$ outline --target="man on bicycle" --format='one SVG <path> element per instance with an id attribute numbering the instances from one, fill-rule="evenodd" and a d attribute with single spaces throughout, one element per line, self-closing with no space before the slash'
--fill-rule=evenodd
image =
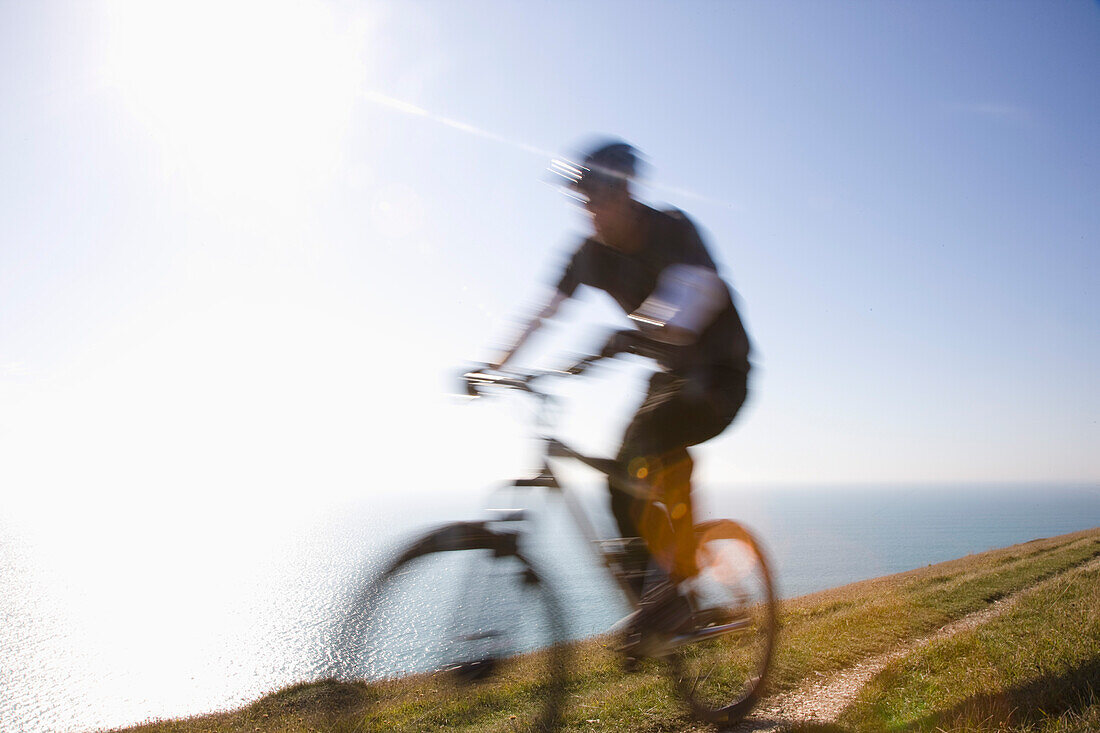
<path id="1" fill-rule="evenodd" d="M 604 357 L 627 351 L 653 357 L 662 368 L 651 377 L 648 393 L 627 428 L 617 458 L 624 475 L 610 477 L 611 508 L 623 537 L 641 537 L 645 544 L 635 543 L 628 562 L 643 569 L 652 557 L 673 581 L 648 590 L 642 601 L 643 613 L 652 608 L 651 619 L 668 618 L 675 585 L 697 573 L 690 482 L 694 462 L 686 449 L 717 436 L 731 423 L 746 398 L 750 345 L 728 287 L 717 275 L 716 267 L 692 222 L 680 210 L 658 211 L 633 198 L 629 184 L 637 169 L 637 153 L 627 144 L 616 140 L 594 148 L 579 165 L 555 161 L 555 171 L 564 177 L 591 217 L 593 233 L 580 243 L 558 281 L 555 293 L 493 366 L 501 368 L 523 344 L 582 284 L 602 290 L 613 298 L 634 323 L 636 328 L 616 333 L 603 350 Z M 670 622 L 655 621 L 658 626 L 679 623 L 675 611 Z M 643 497 L 636 492 L 639 482 L 647 488 Z M 641 596 L 641 574 L 635 591 Z"/>

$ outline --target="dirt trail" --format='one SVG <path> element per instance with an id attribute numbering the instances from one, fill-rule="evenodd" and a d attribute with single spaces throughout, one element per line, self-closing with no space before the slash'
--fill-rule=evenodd
<path id="1" fill-rule="evenodd" d="M 818 677 L 789 692 L 763 699 L 745 720 L 729 729 L 729 733 L 769 733 L 782 731 L 794 723 L 833 723 L 853 701 L 863 686 L 892 662 L 902 658 L 928 644 L 977 627 L 1004 613 L 1013 607 L 1022 596 L 1034 590 L 1035 586 L 1031 586 L 995 602 L 986 608 L 968 615 L 942 627 L 931 635 L 906 643 L 890 651 L 864 660 L 849 668 Z M 1100 557 L 1065 571 L 1059 576 L 1100 568 Z"/>

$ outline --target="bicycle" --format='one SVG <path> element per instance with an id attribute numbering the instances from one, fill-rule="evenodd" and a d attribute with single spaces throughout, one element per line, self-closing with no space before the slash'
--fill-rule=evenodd
<path id="1" fill-rule="evenodd" d="M 415 714 L 409 729 L 446 728 L 473 723 L 479 728 L 552 730 L 560 723 L 567 690 L 569 654 L 561 606 L 545 577 L 526 551 L 528 515 L 522 510 L 509 509 L 482 521 L 455 522 L 432 530 L 412 542 L 382 569 L 361 595 L 344 629 L 343 638 L 362 640 L 344 651 L 356 675 L 373 665 L 386 667 L 385 678 L 372 682 L 375 730 L 393 730 L 398 722 L 384 707 L 391 696 L 412 695 L 413 702 L 399 705 L 401 715 Z M 752 534 L 738 523 L 721 518 L 696 525 L 696 559 L 701 572 L 684 583 L 693 616 L 689 627 L 664 636 L 647 654 L 663 661 L 665 670 L 697 719 L 726 725 L 744 717 L 761 694 L 774 646 L 777 626 L 773 582 L 765 554 Z M 491 389 L 517 390 L 535 398 L 543 456 L 538 474 L 505 485 L 516 491 L 542 490 L 562 498 L 571 518 L 631 607 L 638 608 L 637 574 L 626 561 L 631 538 L 601 539 L 579 499 L 554 475 L 550 459 L 573 459 L 604 473 L 624 477 L 614 460 L 585 456 L 549 434 L 554 396 L 535 385 L 549 378 L 580 375 L 601 357 L 588 357 L 563 370 L 497 373 L 480 370 L 463 375 L 471 398 Z M 457 588 L 462 599 L 452 607 L 425 599 L 424 589 Z M 428 704 L 417 714 L 415 700 L 462 700 L 456 711 Z M 661 574 L 650 566 L 645 579 L 651 584 Z M 635 491 L 648 488 L 634 480 Z"/>

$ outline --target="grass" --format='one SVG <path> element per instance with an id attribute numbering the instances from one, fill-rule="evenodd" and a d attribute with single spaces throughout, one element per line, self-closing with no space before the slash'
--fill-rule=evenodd
<path id="1" fill-rule="evenodd" d="M 781 617 L 784 632 L 773 675 L 773 689 L 789 689 L 814 672 L 828 672 L 846 667 L 865 657 L 889 650 L 900 642 L 925 635 L 951 621 L 988 606 L 992 602 L 1083 563 L 1100 554 L 1100 531 L 1093 531 L 1033 542 L 972 556 L 905 573 L 858 583 L 797 599 L 785 605 Z"/>
<path id="2" fill-rule="evenodd" d="M 974 731 L 1100 731 L 1100 566 L 1094 563 L 1088 568 L 1053 577 L 1029 590 L 1008 612 L 973 630 L 938 641 L 892 665 L 869 684 L 843 719 L 855 730 Z"/>
<path id="3" fill-rule="evenodd" d="M 907 640 L 925 636 L 953 620 L 989 606 L 995 600 L 1031 588 L 1010 611 L 978 629 L 920 649 L 878 675 L 836 725 L 798 727 L 800 732 L 922 730 L 961 733 L 1009 730 L 1024 733 L 1074 733 L 1100 730 L 1100 710 L 1096 682 L 1100 657 L 1100 577 L 1080 569 L 1100 554 L 1100 528 L 1019 545 L 785 601 L 780 610 L 781 629 L 769 691 L 789 690 L 815 675 L 847 667 L 865 657 L 887 651 Z M 546 652 L 519 657 L 488 685 L 456 689 L 438 676 L 422 676 L 381 684 L 326 681 L 296 685 L 265 697 L 242 710 L 186 720 L 155 722 L 131 730 L 147 733 L 217 731 L 281 733 L 312 731 L 519 731 L 545 694 L 537 672 Z M 647 663 L 638 671 L 625 675 L 608 639 L 596 638 L 572 645 L 563 726 L 565 730 L 636 732 L 716 730 L 691 721 L 657 663 Z"/>

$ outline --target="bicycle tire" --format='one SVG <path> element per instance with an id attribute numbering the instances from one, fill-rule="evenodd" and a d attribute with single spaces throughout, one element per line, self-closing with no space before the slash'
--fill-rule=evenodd
<path id="1" fill-rule="evenodd" d="M 344 630 L 343 668 L 355 677 L 369 680 L 371 704 L 362 726 L 367 730 L 453 730 L 466 726 L 475 730 L 550 731 L 558 727 L 565 698 L 567 659 L 564 624 L 556 596 L 518 547 L 515 533 L 495 531 L 481 522 L 458 522 L 431 531 L 400 552 L 365 589 Z"/>
<path id="2" fill-rule="evenodd" d="M 667 658 L 668 668 L 676 686 L 696 717 L 710 723 L 731 724 L 743 718 L 759 698 L 765 685 L 777 634 L 775 591 L 768 561 L 759 543 L 747 529 L 730 520 L 715 520 L 696 526 L 697 556 L 700 573 L 688 583 L 702 618 L 710 617 L 711 622 L 692 635 L 699 640 L 678 646 Z M 723 628 L 737 629 L 723 634 Z"/>

